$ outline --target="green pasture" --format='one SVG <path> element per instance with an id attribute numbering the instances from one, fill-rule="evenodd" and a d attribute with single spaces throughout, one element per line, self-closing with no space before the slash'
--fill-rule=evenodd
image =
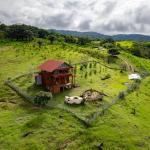
<path id="1" fill-rule="evenodd" d="M 5 41 L 0 42 L 0 149 L 5 150 L 67 150 L 98 150 L 97 146 L 103 142 L 105 150 L 138 150 L 150 149 L 150 125 L 150 108 L 149 110 L 150 102 L 149 98 L 150 96 L 150 76 L 142 80 L 140 88 L 123 99 L 116 104 L 112 106 L 109 110 L 105 112 L 104 116 L 100 116 L 93 122 L 91 127 L 87 128 L 78 120 L 69 113 L 61 109 L 47 108 L 38 108 L 28 103 L 3 83 L 9 78 L 12 78 L 18 75 L 36 70 L 38 65 L 48 59 L 56 59 L 63 60 L 69 63 L 75 63 L 89 61 L 98 61 L 112 67 L 120 67 L 120 63 L 118 60 L 108 65 L 106 60 L 107 55 L 95 49 L 92 50 L 90 47 L 80 47 L 76 45 L 56 43 L 51 46 L 46 40 L 40 49 L 35 41 L 29 43 Z M 76 78 L 76 83 L 81 86 L 64 92 L 54 96 L 52 102 L 72 111 L 81 117 L 85 117 L 94 112 L 100 109 L 103 103 L 108 103 L 121 91 L 127 89 L 125 83 L 131 83 L 128 79 L 128 72 L 124 71 L 123 73 L 118 70 L 110 69 L 99 64 L 95 66 L 92 63 L 92 68 L 89 63 L 82 71 L 79 64 L 77 67 Z M 102 91 L 108 95 L 108 97 L 104 97 L 104 102 L 99 102 L 87 103 L 81 107 L 64 105 L 64 96 L 79 95 L 85 90 L 90 89 L 91 88 Z M 145 70 L 150 71 L 150 61 L 145 59 L 139 58 L 126 53 L 122 53 L 121 56 L 135 67 L 140 72 Z M 30 94 L 34 94 L 42 89 L 41 88 L 34 86 L 34 76 L 30 75 L 14 81 L 14 83 Z M 109 79 L 104 80 L 100 79 L 107 74 L 111 75 Z M 135 109 L 135 115 L 133 112 Z"/>

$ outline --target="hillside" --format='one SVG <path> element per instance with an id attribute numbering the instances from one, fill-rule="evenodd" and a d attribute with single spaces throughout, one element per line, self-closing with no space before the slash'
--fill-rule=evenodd
<path id="1" fill-rule="evenodd" d="M 102 39 L 111 38 L 117 41 L 118 40 L 127 40 L 142 41 L 150 41 L 150 36 L 146 35 L 136 34 L 119 34 L 111 36 L 110 35 L 106 35 L 95 32 L 81 32 L 77 31 L 65 30 L 54 30 L 55 32 L 66 35 L 78 36 L 81 37 L 86 36 L 93 39 Z M 50 29 L 49 31 L 51 31 Z"/>
<path id="2" fill-rule="evenodd" d="M 146 35 L 134 34 L 120 34 L 112 36 L 113 39 L 117 41 L 118 40 L 128 40 L 141 41 L 150 41 L 150 36 Z"/>
<path id="3" fill-rule="evenodd" d="M 43 44 L 40 48 L 36 39 L 30 42 L 24 42 L 8 41 L 4 40 L 0 42 L 0 119 L 0 149 L 4 150 L 15 149 L 25 150 L 29 149 L 42 150 L 54 150 L 58 149 L 73 150 L 79 149 L 84 150 L 90 149 L 97 150 L 99 145 L 102 143 L 105 150 L 116 149 L 128 149 L 134 150 L 141 149 L 145 150 L 150 148 L 150 111 L 149 107 L 150 103 L 149 96 L 150 98 L 150 78 L 149 76 L 142 80 L 139 87 L 129 94 L 123 99 L 114 104 L 102 115 L 95 118 L 90 127 L 88 127 L 81 121 L 87 118 L 96 112 L 100 112 L 103 106 L 109 105 L 119 92 L 128 89 L 125 83 L 132 84 L 132 81 L 128 80 L 129 70 L 123 72 L 111 68 L 120 68 L 120 64 L 124 63 L 120 59 L 114 60 L 108 64 L 106 60 L 107 60 L 108 55 L 106 51 L 101 51 L 96 48 L 93 48 L 89 46 L 81 46 L 74 44 L 61 43 L 57 42 L 52 44 L 47 40 L 43 40 Z M 77 82 L 80 86 L 69 91 L 66 91 L 53 97 L 53 100 L 49 102 L 49 106 L 56 105 L 56 108 L 46 107 L 43 108 L 37 107 L 29 103 L 6 85 L 3 83 L 9 78 L 13 78 L 18 75 L 37 70 L 37 66 L 48 59 L 52 59 L 63 60 L 72 64 L 88 61 L 93 61 L 100 62 L 97 64 L 89 64 L 82 70 L 80 64 L 77 68 Z M 80 106 L 69 106 L 64 103 L 64 97 L 67 95 L 79 95 L 84 91 L 91 88 L 102 91 L 108 95 L 102 102 L 98 101 L 93 103 L 88 102 L 84 105 Z M 150 60 L 137 57 L 125 52 L 121 52 L 119 56 L 135 67 L 138 72 L 142 72 L 145 71 L 150 72 Z M 34 94 L 40 90 L 41 90 L 34 85 L 34 77 L 30 75 L 29 76 L 21 78 L 15 81 L 14 83 L 30 94 Z M 109 79 L 103 80 L 101 78 L 107 74 L 111 75 Z"/>
<path id="4" fill-rule="evenodd" d="M 87 37 L 95 39 L 100 38 L 104 39 L 105 38 L 109 38 L 110 36 L 102 34 L 95 32 L 81 32 L 77 31 L 65 30 L 53 30 L 54 31 L 61 34 L 66 35 L 70 35 L 79 37 L 83 37 L 87 36 Z M 51 30 L 47 30 L 50 31 L 51 31 Z"/>

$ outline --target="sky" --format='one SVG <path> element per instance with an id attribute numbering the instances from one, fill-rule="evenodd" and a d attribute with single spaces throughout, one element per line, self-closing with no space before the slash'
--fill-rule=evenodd
<path id="1" fill-rule="evenodd" d="M 74 30 L 81 31 L 93 31 L 105 34 L 113 35 L 111 34 L 133 33 L 150 35 L 150 0 L 0 0 L 0 23 L 11 24 L 22 23 L 31 25 L 36 26 L 41 28 L 52 29 Z"/>

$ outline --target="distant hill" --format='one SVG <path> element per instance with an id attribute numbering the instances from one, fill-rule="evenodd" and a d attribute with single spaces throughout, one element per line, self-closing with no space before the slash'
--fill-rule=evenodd
<path id="1" fill-rule="evenodd" d="M 61 34 L 65 35 L 69 35 L 81 37 L 85 36 L 91 38 L 95 39 L 98 38 L 109 38 L 110 36 L 102 34 L 95 32 L 81 32 L 77 31 L 65 30 L 52 30 L 54 31 Z M 51 31 L 50 29 L 49 31 Z"/>
<path id="2" fill-rule="evenodd" d="M 150 36 L 146 35 L 136 34 L 120 34 L 112 36 L 114 40 L 129 40 L 142 41 L 150 41 Z"/>
<path id="3" fill-rule="evenodd" d="M 111 36 L 109 35 L 105 35 L 100 33 L 94 32 L 81 32 L 77 31 L 65 30 L 52 30 L 54 31 L 61 34 L 65 35 L 69 35 L 81 37 L 85 36 L 93 39 L 100 39 L 113 38 L 115 40 L 127 40 L 142 41 L 150 41 L 150 36 L 146 35 L 136 34 L 119 34 Z M 51 29 L 48 31 L 52 31 Z"/>

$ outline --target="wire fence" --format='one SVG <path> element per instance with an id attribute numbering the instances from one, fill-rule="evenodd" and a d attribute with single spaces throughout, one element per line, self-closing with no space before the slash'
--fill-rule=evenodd
<path id="1" fill-rule="evenodd" d="M 6 82 L 5 80 L 5 84 L 11 88 L 15 91 L 22 97 L 29 102 L 33 104 L 34 97 L 31 96 L 26 92 L 17 86 L 11 81 L 7 80 Z"/>
<path id="2" fill-rule="evenodd" d="M 86 118 L 82 117 L 78 114 L 69 109 L 64 107 L 65 106 L 53 104 L 48 104 L 47 107 L 52 108 L 60 109 L 69 113 L 76 118 L 83 124 L 87 127 L 91 126 L 92 124 L 92 122 L 94 122 L 98 116 L 102 116 L 108 109 L 119 101 L 123 99 L 130 93 L 134 91 L 139 87 L 140 83 L 140 81 L 136 81 L 134 82 L 128 86 L 127 90 L 123 91 L 120 91 L 117 96 L 113 99 L 112 99 L 111 103 L 104 103 L 102 107 L 98 108 L 98 110 L 97 111 L 92 113 L 91 115 Z M 20 95 L 26 100 L 31 103 L 34 104 L 34 96 L 30 96 L 28 93 L 23 90 L 18 86 L 13 83 L 13 81 L 14 81 L 21 78 L 26 76 L 31 75 L 38 73 L 37 71 L 32 71 L 34 72 L 25 73 L 17 76 L 13 78 L 9 78 L 5 83 L 7 85 L 15 91 Z M 87 63 L 98 63 L 110 69 L 121 70 L 120 68 L 116 68 L 110 67 L 106 65 L 96 61 L 85 61 L 87 62 L 83 62 L 74 64 L 71 65 L 81 65 Z M 147 72 L 145 72 L 142 74 L 142 78 L 144 78 L 149 75 Z"/>
<path id="3" fill-rule="evenodd" d="M 24 73 L 16 76 L 12 78 L 8 78 L 7 82 L 9 80 L 10 81 L 14 81 L 26 76 L 31 75 L 38 73 L 38 71 L 34 71 L 32 72 Z"/>

